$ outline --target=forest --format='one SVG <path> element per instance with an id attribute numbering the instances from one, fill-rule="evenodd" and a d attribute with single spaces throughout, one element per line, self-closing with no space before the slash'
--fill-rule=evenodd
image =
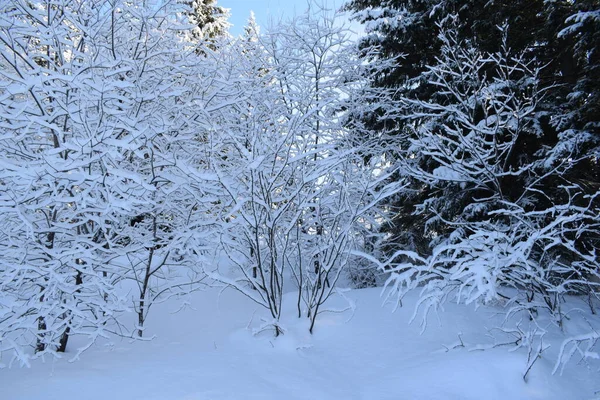
<path id="1" fill-rule="evenodd" d="M 546 320 L 565 333 L 554 371 L 599 358 L 600 266 L 600 6 L 599 0 L 349 0 L 340 11 L 311 2 L 305 14 L 260 28 L 251 15 L 241 37 L 229 35 L 228 11 L 212 0 L 3 0 L 0 4 L 0 366 L 28 366 L 32 361 L 83 353 L 100 340 L 115 336 L 146 341 L 145 327 L 155 305 L 184 301 L 190 294 L 216 287 L 232 289 L 267 312 L 257 329 L 278 340 L 287 334 L 281 315 L 289 303 L 310 334 L 319 332 L 319 321 L 348 290 L 375 287 L 398 308 L 410 293 L 419 293 L 413 316 L 426 329 L 428 317 L 450 303 L 500 307 L 504 319 L 521 318 L 529 323 L 513 333 L 515 345 L 529 353 L 527 372 L 545 350 L 543 339 Z M 570 337 L 574 301 L 595 322 Z M 364 32 L 356 34 L 340 15 L 360 23 Z"/>

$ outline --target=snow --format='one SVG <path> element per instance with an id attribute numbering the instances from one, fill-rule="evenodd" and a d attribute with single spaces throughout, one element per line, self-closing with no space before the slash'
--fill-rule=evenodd
<path id="1" fill-rule="evenodd" d="M 16 368 L 0 370 L 1 399 L 6 400 L 60 399 L 113 400 L 288 399 L 447 399 L 452 400 L 591 399 L 599 388 L 598 367 L 575 362 L 561 374 L 552 372 L 564 335 L 557 330 L 549 332 L 544 339 L 551 346 L 534 365 L 525 382 L 523 377 L 528 357 L 522 350 L 510 352 L 506 346 L 479 350 L 493 343 L 485 326 L 497 326 L 502 314 L 496 306 L 474 307 L 446 303 L 444 311 L 430 317 L 428 327 L 422 335 L 418 324 L 407 324 L 413 312 L 416 296 L 405 297 L 403 306 L 393 313 L 391 305 L 381 306 L 381 288 L 348 291 L 344 294 L 357 304 L 354 313 L 325 313 L 319 316 L 314 335 L 308 334 L 308 320 L 296 318 L 293 299 L 288 298 L 281 322 L 286 333 L 275 339 L 271 332 L 253 333 L 267 313 L 235 291 L 211 289 L 196 293 L 188 299 L 190 306 L 180 311 L 177 301 L 156 305 L 144 331 L 153 340 L 133 342 L 118 338 L 92 347 L 76 362 L 67 361 L 75 352 L 76 341 L 63 359 L 43 362 L 35 359 L 31 368 Z M 342 299 L 333 299 L 330 308 L 344 306 Z"/>
<path id="2" fill-rule="evenodd" d="M 461 182 L 465 180 L 465 177 L 459 172 L 449 167 L 445 166 L 441 166 L 433 169 L 433 176 L 442 180 L 449 181 L 454 181 Z"/>

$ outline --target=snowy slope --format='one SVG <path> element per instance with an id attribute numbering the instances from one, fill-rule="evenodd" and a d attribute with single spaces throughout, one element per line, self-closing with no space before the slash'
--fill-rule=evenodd
<path id="1" fill-rule="evenodd" d="M 193 295 L 191 307 L 174 314 L 175 304 L 163 305 L 152 311 L 147 332 L 156 336 L 151 342 L 133 342 L 118 339 L 111 345 L 99 345 L 86 352 L 80 361 L 70 363 L 66 360 L 35 362 L 30 369 L 0 369 L 0 400 L 80 400 L 108 400 L 295 399 L 474 399 L 542 399 L 546 400 L 593 399 L 595 390 L 600 390 L 598 367 L 574 363 L 561 375 L 551 373 L 562 338 L 561 332 L 549 332 L 544 341 L 552 346 L 535 364 L 525 383 L 522 377 L 526 364 L 525 351 L 510 352 L 504 347 L 480 351 L 472 350 L 478 345 L 492 343 L 484 326 L 493 326 L 497 317 L 494 309 L 481 307 L 477 312 L 465 306 L 447 305 L 444 312 L 432 317 L 426 331 L 422 335 L 418 323 L 407 324 L 414 308 L 410 299 L 393 314 L 389 306 L 381 307 L 380 289 L 350 291 L 348 295 L 356 304 L 355 312 L 323 314 L 317 324 L 314 336 L 308 335 L 305 321 L 295 318 L 293 309 L 288 310 L 284 322 L 287 332 L 276 340 L 267 332 L 254 336 L 250 329 L 259 325 L 260 316 L 265 314 L 236 292 L 211 290 Z M 459 334 L 464 346 L 452 349 L 459 341 Z"/>

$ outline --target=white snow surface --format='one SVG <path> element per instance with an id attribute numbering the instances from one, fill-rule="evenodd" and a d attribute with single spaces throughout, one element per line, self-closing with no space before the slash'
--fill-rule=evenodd
<path id="1" fill-rule="evenodd" d="M 600 386 L 598 367 L 575 360 L 562 374 L 551 374 L 564 334 L 557 330 L 548 333 L 543 340 L 551 346 L 534 365 L 525 383 L 523 377 L 528 357 L 523 349 L 511 352 L 504 346 L 481 351 L 474 349 L 492 343 L 486 326 L 496 326 L 502 315 L 500 307 L 479 307 L 477 311 L 471 306 L 447 304 L 444 311 L 430 316 L 427 329 L 422 333 L 418 323 L 408 323 L 414 311 L 415 297 L 405 299 L 403 306 L 394 312 L 391 306 L 382 306 L 381 289 L 354 290 L 345 293 L 356 305 L 355 312 L 325 313 L 318 319 L 314 335 L 309 334 L 306 320 L 296 318 L 293 298 L 287 298 L 287 308 L 282 322 L 286 334 L 275 339 L 270 331 L 254 335 L 253 330 L 267 314 L 237 292 L 210 290 L 193 294 L 190 306 L 177 312 L 179 306 L 174 303 L 158 304 L 148 320 L 146 334 L 155 338 L 149 341 L 134 341 L 116 338 L 109 343 L 99 343 L 83 354 L 79 361 L 70 362 L 67 357 L 75 353 L 76 338 L 71 342 L 72 350 L 59 360 L 34 361 L 31 368 L 0 369 L 0 400 L 182 400 L 255 399 L 399 399 L 498 400 L 541 399 L 546 400 L 593 399 Z"/>

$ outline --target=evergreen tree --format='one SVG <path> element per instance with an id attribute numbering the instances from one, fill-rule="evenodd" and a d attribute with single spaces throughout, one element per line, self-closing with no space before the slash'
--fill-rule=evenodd
<path id="1" fill-rule="evenodd" d="M 390 153 L 401 167 L 396 178 L 407 187 L 388 205 L 396 214 L 387 229 L 391 232 L 386 266 L 391 273 L 387 285 L 400 299 L 409 290 L 418 288 L 422 296 L 418 304 L 426 319 L 429 310 L 448 300 L 470 302 L 502 301 L 507 307 L 507 320 L 519 313 L 534 324 L 523 336 L 534 337 L 540 310 L 546 310 L 560 327 L 568 322 L 563 295 L 585 294 L 593 313 L 597 305 L 600 268 L 600 195 L 599 140 L 600 2 L 596 0 L 441 0 L 351 0 L 346 8 L 355 12 L 355 18 L 365 24 L 366 35 L 362 40 L 363 48 L 375 44 L 382 49 L 375 59 L 395 60 L 395 64 L 371 82 L 374 87 L 395 90 L 396 107 L 377 109 L 361 116 L 364 122 L 391 137 Z M 596 331 L 573 340 L 592 349 L 598 339 Z"/>
<path id="2" fill-rule="evenodd" d="M 548 156 L 554 160 L 566 157 L 576 160 L 568 178 L 579 183 L 588 192 L 600 186 L 600 170 L 598 162 L 598 155 L 600 148 L 600 1 L 596 0 L 577 1 L 565 11 L 560 12 L 560 17 L 565 19 L 556 30 L 556 41 L 563 45 L 558 52 L 562 65 L 560 85 L 555 91 L 563 94 L 554 104 L 556 112 L 553 119 L 553 127 L 557 130 L 558 141 Z"/>
<path id="3" fill-rule="evenodd" d="M 599 32 L 598 1 L 565 1 L 520 0 L 502 1 L 472 0 L 351 0 L 345 8 L 354 12 L 354 17 L 365 25 L 366 35 L 362 40 L 363 47 L 378 45 L 382 49 L 377 57 L 397 60 L 395 66 L 379 75 L 371 84 L 376 87 L 394 88 L 403 105 L 394 113 L 382 109 L 363 116 L 367 123 L 384 131 L 390 131 L 400 143 L 393 156 L 420 162 L 419 167 L 431 172 L 439 167 L 439 162 L 429 157 L 417 157 L 410 153 L 410 142 L 414 137 L 414 128 L 423 122 L 423 118 L 415 118 L 406 100 L 432 101 L 445 106 L 450 98 L 429 79 L 430 66 L 435 65 L 442 55 L 441 20 L 448 15 L 455 15 L 460 24 L 456 27 L 458 44 L 485 53 L 497 53 L 503 45 L 508 57 L 518 56 L 526 65 L 543 67 L 538 75 L 539 85 L 545 88 L 543 99 L 538 102 L 536 112 L 530 115 L 509 162 L 514 168 L 531 162 L 543 178 L 543 194 L 534 200 L 538 207 L 545 207 L 564 200 L 564 191 L 555 189 L 561 185 L 578 184 L 582 195 L 590 194 L 598 188 L 597 140 L 598 136 L 598 36 Z M 394 234 L 390 243 L 392 247 L 408 247 L 422 254 L 430 252 L 427 243 L 434 244 L 453 230 L 445 221 L 453 221 L 463 208 L 474 201 L 472 194 L 460 188 L 452 187 L 441 190 L 433 185 L 413 180 L 409 175 L 397 179 L 406 179 L 409 185 L 389 206 L 397 213 L 388 229 Z M 509 179 L 504 184 L 503 193 L 518 196 L 528 184 L 524 175 L 521 180 Z M 488 83 L 499 77 L 499 71 L 490 66 L 478 70 L 478 79 Z M 527 97 L 529 82 L 516 80 L 511 83 L 521 87 L 514 93 Z M 444 199 L 438 203 L 444 206 L 436 210 L 421 206 L 433 198 Z M 566 159 L 572 160 L 567 169 L 561 167 Z M 481 113 L 483 109 L 475 107 L 473 113 Z M 560 165 L 562 173 L 552 172 Z"/>
<path id="4" fill-rule="evenodd" d="M 190 39 L 194 42 L 198 42 L 204 40 L 214 39 L 226 35 L 230 26 L 228 20 L 230 15 L 229 10 L 217 5 L 215 0 L 188 0 L 184 2 L 189 8 L 189 13 L 188 17 L 191 24 L 196 27 L 191 32 L 192 34 Z"/>
<path id="5" fill-rule="evenodd" d="M 244 28 L 244 34 L 243 36 L 245 41 L 253 43 L 257 42 L 260 34 L 260 26 L 257 24 L 254 12 L 252 10 Z"/>

